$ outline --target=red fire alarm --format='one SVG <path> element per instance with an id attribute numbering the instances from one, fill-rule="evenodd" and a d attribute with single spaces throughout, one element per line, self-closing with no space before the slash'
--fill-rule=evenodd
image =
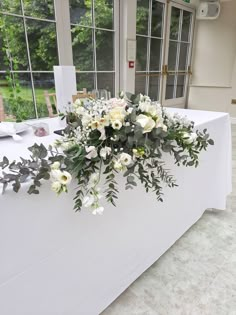
<path id="1" fill-rule="evenodd" d="M 129 61 L 129 68 L 134 68 L 134 61 Z"/>

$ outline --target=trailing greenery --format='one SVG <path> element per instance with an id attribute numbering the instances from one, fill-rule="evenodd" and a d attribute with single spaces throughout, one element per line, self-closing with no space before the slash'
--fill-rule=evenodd
<path id="1" fill-rule="evenodd" d="M 58 194 L 67 192 L 72 176 L 76 179 L 78 185 L 74 200 L 76 212 L 83 207 L 90 208 L 93 214 L 101 214 L 104 209 L 100 201 L 104 196 L 107 202 L 115 205 L 118 197 L 118 186 L 116 178 L 117 173 L 122 173 L 126 180 L 125 189 L 134 189 L 139 181 L 147 192 L 154 192 L 158 201 L 163 201 L 163 185 L 173 188 L 177 185 L 174 178 L 165 167 L 164 156 L 170 154 L 178 166 L 183 165 L 187 167 L 198 166 L 200 152 L 207 149 L 208 145 L 213 145 L 214 141 L 209 136 L 206 129 L 202 131 L 195 131 L 193 122 L 176 114 L 171 114 L 155 102 L 151 101 L 149 97 L 141 95 L 134 95 L 127 93 L 126 95 L 122 94 L 117 98 L 107 101 L 90 99 L 82 102 L 78 99 L 74 105 L 74 111 L 66 115 L 68 125 L 64 131 L 64 136 L 48 148 L 41 144 L 35 144 L 28 149 L 31 153 L 29 160 L 21 157 L 21 161 L 10 162 L 5 156 L 0 164 L 2 171 L 0 181 L 3 185 L 3 193 L 10 184 L 15 192 L 19 191 L 21 184 L 27 180 L 32 182 L 28 190 L 28 194 L 39 194 L 39 188 L 44 180 L 52 180 L 52 189 Z"/>

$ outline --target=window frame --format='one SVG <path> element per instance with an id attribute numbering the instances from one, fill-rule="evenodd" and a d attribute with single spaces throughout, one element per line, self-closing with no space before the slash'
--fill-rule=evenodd
<path id="1" fill-rule="evenodd" d="M 29 20 L 47 22 L 55 24 L 56 37 L 57 35 L 57 27 L 56 6 L 56 1 L 58 0 L 54 0 L 54 10 L 55 14 L 54 19 L 47 19 L 25 15 L 24 5 L 23 0 L 20 0 L 21 14 L 13 13 L 6 11 L 1 11 L 0 9 L 0 15 L 11 16 L 16 17 L 22 19 L 24 31 L 25 39 L 29 69 L 30 70 L 16 70 L 10 71 L 11 73 L 28 74 L 30 75 L 30 84 L 32 92 L 32 99 L 34 107 L 35 115 L 35 119 L 38 119 L 39 117 L 38 113 L 37 98 L 35 90 L 34 74 L 49 73 L 54 75 L 54 71 L 44 70 L 32 70 L 32 66 L 31 59 L 29 43 L 27 29 L 27 25 L 26 21 Z M 6 74 L 8 70 L 1 70 L 0 68 L 0 74 Z M 58 38 L 57 39 L 57 48 L 58 58 L 59 60 Z"/>
<path id="2" fill-rule="evenodd" d="M 187 103 L 188 95 L 188 89 L 190 82 L 190 72 L 192 61 L 192 51 L 194 39 L 195 16 L 196 12 L 195 8 L 188 4 L 183 4 L 178 1 L 170 1 L 167 5 L 167 10 L 166 31 L 165 50 L 165 54 L 164 58 L 163 65 L 168 65 L 170 35 L 171 13 L 172 7 L 174 7 L 184 11 L 192 12 L 192 18 L 191 25 L 189 33 L 189 50 L 188 54 L 187 63 L 189 71 L 186 68 L 186 73 L 189 72 L 183 76 L 185 76 L 184 89 L 183 97 L 177 97 L 170 99 L 165 99 L 166 91 L 167 75 L 164 73 L 162 83 L 163 85 L 161 91 L 162 94 L 160 99 L 163 106 L 170 107 L 170 106 L 177 107 L 186 107 Z M 177 47 L 177 54 L 176 58 L 179 60 L 180 49 Z M 175 42 L 179 43 L 179 38 L 182 33 L 178 35 L 178 40 Z M 182 13 L 180 22 L 182 28 Z M 178 71 L 175 70 L 175 71 L 178 76 Z"/>
<path id="3" fill-rule="evenodd" d="M 108 29 L 100 27 L 96 27 L 95 20 L 96 20 L 95 5 L 96 0 L 92 0 L 92 10 L 93 10 L 91 26 L 80 25 L 81 27 L 85 27 L 89 28 L 93 30 L 93 42 L 94 70 L 76 70 L 76 74 L 88 74 L 90 73 L 95 75 L 94 82 L 94 89 L 97 90 L 98 88 L 97 78 L 97 74 L 102 73 L 106 74 L 111 72 L 114 76 L 114 93 L 116 96 L 119 92 L 120 86 L 120 48 L 119 50 L 120 44 L 120 28 L 119 30 L 120 20 L 119 16 L 120 12 L 120 0 L 113 0 L 113 29 Z M 96 44 L 96 37 L 94 34 L 97 30 L 108 31 L 114 33 L 113 44 L 114 70 L 101 70 L 97 70 Z M 70 17 L 68 22 L 70 26 L 75 26 L 80 24 L 71 23 Z M 70 35 L 70 46 L 72 51 L 72 38 Z M 68 6 L 69 8 L 69 0 L 67 0 Z M 73 60 L 73 50 L 72 52 L 72 58 Z M 53 1 L 59 1 L 55 0 Z M 73 65 L 74 64 L 72 60 Z"/>

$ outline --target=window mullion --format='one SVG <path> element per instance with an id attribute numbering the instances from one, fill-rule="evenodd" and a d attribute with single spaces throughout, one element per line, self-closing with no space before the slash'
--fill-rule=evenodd
<path id="1" fill-rule="evenodd" d="M 24 29 L 26 42 L 27 52 L 28 60 L 29 64 L 29 68 L 31 80 L 32 89 L 32 93 L 34 105 L 36 118 L 38 118 L 37 102 L 36 99 L 34 84 L 34 80 L 32 70 L 31 59 L 29 47 L 28 37 L 26 23 L 26 19 L 24 13 L 24 9 L 23 0 L 21 0 L 21 5 L 23 20 Z"/>
<path id="2" fill-rule="evenodd" d="M 97 63 L 96 46 L 96 36 L 95 29 L 96 31 L 95 18 L 95 0 L 93 0 L 92 3 L 92 28 L 93 26 L 92 33 L 93 48 L 94 62 L 94 81 L 96 91 L 98 89 L 97 78 Z"/>
<path id="3" fill-rule="evenodd" d="M 151 33 L 152 15 L 152 0 L 149 0 L 149 13 L 148 26 L 148 30 L 147 47 L 147 59 L 146 70 L 147 74 L 146 79 L 146 93 L 148 96 L 149 92 L 149 76 L 148 76 L 150 69 L 150 64 L 151 46 Z"/>

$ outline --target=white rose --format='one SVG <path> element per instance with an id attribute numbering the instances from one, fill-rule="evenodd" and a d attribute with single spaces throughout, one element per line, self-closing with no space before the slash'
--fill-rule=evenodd
<path id="1" fill-rule="evenodd" d="M 86 156 L 87 160 L 88 159 L 96 158 L 97 156 L 97 151 L 95 147 L 96 146 L 90 146 L 85 148 L 87 153 L 88 153 Z"/>
<path id="2" fill-rule="evenodd" d="M 132 160 L 132 159 L 131 155 L 130 155 L 126 153 L 122 153 L 119 158 L 121 164 L 125 166 L 127 166 L 131 164 Z"/>
<path id="3" fill-rule="evenodd" d="M 102 215 L 104 211 L 104 207 L 100 207 L 102 206 L 95 208 L 92 212 L 93 215 L 100 214 L 98 215 Z"/>
<path id="4" fill-rule="evenodd" d="M 82 125 L 85 127 L 87 127 L 91 120 L 91 116 L 88 114 L 84 114 L 82 118 Z"/>
<path id="5" fill-rule="evenodd" d="M 82 203 L 85 208 L 91 207 L 95 200 L 95 199 L 93 195 L 88 195 L 90 196 L 85 196 L 83 199 Z"/>
<path id="6" fill-rule="evenodd" d="M 120 130 L 122 126 L 122 124 L 120 120 L 116 120 L 112 122 L 112 128 L 116 130 Z"/>
<path id="7" fill-rule="evenodd" d="M 140 124 L 143 129 L 143 133 L 146 133 L 151 132 L 151 131 L 155 126 L 156 125 L 154 120 L 152 118 L 142 114 L 140 114 L 139 116 L 138 114 L 136 121 Z"/>
<path id="8" fill-rule="evenodd" d="M 51 170 L 56 170 L 60 169 L 60 162 L 57 161 L 55 162 L 51 165 Z"/>
<path id="9" fill-rule="evenodd" d="M 108 102 L 108 104 L 112 106 L 113 108 L 118 107 L 125 107 L 127 105 L 126 101 L 122 98 L 123 99 L 119 98 L 111 98 Z"/>
<path id="10" fill-rule="evenodd" d="M 139 109 L 143 112 L 147 112 L 148 113 L 151 107 L 151 104 L 148 102 L 139 102 Z"/>
<path id="11" fill-rule="evenodd" d="M 193 133 L 189 134 L 188 132 L 184 132 L 183 134 L 183 138 L 185 138 L 184 141 L 186 144 L 190 144 L 195 142 L 197 138 L 197 134 L 195 133 Z"/>
<path id="12" fill-rule="evenodd" d="M 124 121 L 124 119 L 127 113 L 126 112 L 124 108 L 125 107 L 121 107 L 119 106 L 117 107 L 116 107 L 110 110 L 109 115 L 109 117 L 112 122 L 118 120 L 123 123 Z"/>
<path id="13" fill-rule="evenodd" d="M 111 153 L 112 149 L 109 147 L 106 146 L 100 150 L 100 157 L 103 157 L 101 158 L 106 159 L 108 155 L 109 156 Z"/>
<path id="14" fill-rule="evenodd" d="M 72 179 L 72 177 L 70 173 L 66 171 L 63 171 L 58 179 L 59 179 L 59 180 L 62 185 L 69 185 Z"/>
<path id="15" fill-rule="evenodd" d="M 51 188 L 55 193 L 59 194 L 61 190 L 62 186 L 60 182 L 58 181 L 56 181 L 52 183 Z"/>

